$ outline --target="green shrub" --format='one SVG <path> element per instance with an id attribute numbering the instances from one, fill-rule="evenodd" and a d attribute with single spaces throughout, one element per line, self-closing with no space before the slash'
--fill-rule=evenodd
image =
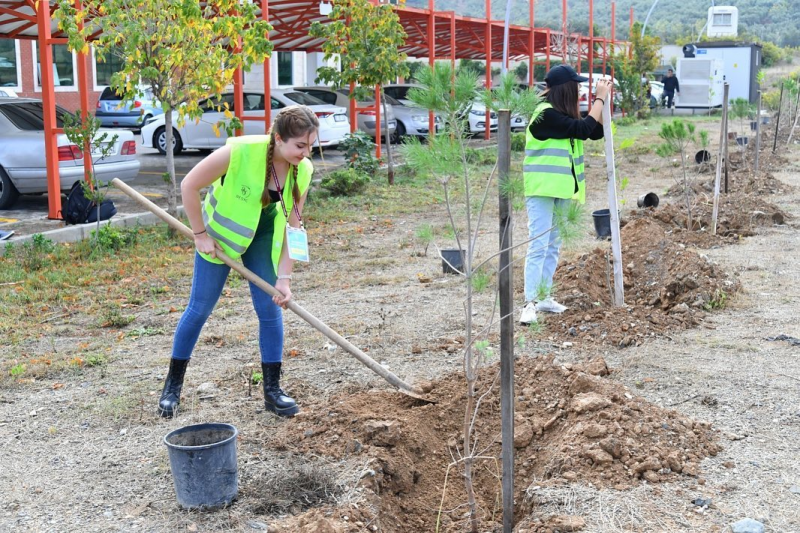
<path id="1" fill-rule="evenodd" d="M 92 235 L 96 238 L 96 242 L 97 250 L 109 252 L 118 250 L 124 247 L 135 244 L 137 234 L 135 231 L 123 230 L 109 224 L 100 227 L 99 231 L 92 231 Z"/>
<path id="2" fill-rule="evenodd" d="M 775 111 L 778 107 L 780 99 L 780 90 L 770 90 L 762 94 L 762 104 L 764 108 Z"/>
<path id="3" fill-rule="evenodd" d="M 51 255 L 55 250 L 54 242 L 40 234 L 34 234 L 31 240 L 26 241 L 18 245 L 11 243 L 6 243 L 6 257 L 13 258 L 27 271 L 37 271 L 51 263 Z"/>
<path id="4" fill-rule="evenodd" d="M 621 126 L 628 126 L 632 125 L 637 122 L 637 118 L 634 116 L 628 115 L 626 116 L 621 118 L 617 120 L 617 123 Z"/>
<path id="5" fill-rule="evenodd" d="M 526 140 L 526 136 L 525 132 L 517 132 L 511 134 L 511 138 L 510 147 L 511 151 L 518 152 L 522 152 L 525 150 Z"/>
<path id="6" fill-rule="evenodd" d="M 357 171 L 368 176 L 372 176 L 378 171 L 380 161 L 374 156 L 376 145 L 366 133 L 357 131 L 346 136 L 339 144 L 339 150 L 343 152 L 349 168 Z"/>
<path id="7" fill-rule="evenodd" d="M 491 149 L 483 149 L 467 148 L 465 151 L 467 162 L 471 164 L 480 165 L 495 165 L 497 158 L 497 152 Z"/>
<path id="8" fill-rule="evenodd" d="M 331 172 L 322 179 L 321 186 L 329 190 L 332 195 L 337 196 L 350 196 L 363 191 L 370 179 L 368 174 L 361 172 L 354 168 L 342 169 Z"/>

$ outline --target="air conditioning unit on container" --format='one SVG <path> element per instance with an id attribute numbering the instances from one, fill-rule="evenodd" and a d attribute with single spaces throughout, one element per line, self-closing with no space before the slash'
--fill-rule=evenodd
<path id="1" fill-rule="evenodd" d="M 691 57 L 679 59 L 677 65 L 677 75 L 680 87 L 680 94 L 677 98 L 675 106 L 681 108 L 702 108 L 721 107 L 723 98 L 723 63 L 718 59 L 704 59 Z"/>

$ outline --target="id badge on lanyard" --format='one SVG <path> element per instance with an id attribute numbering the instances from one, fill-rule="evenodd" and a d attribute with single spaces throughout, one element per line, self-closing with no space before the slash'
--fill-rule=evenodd
<path id="1" fill-rule="evenodd" d="M 302 219 L 295 198 L 293 204 L 293 209 L 297 217 L 301 224 L 301 228 L 295 228 L 289 224 L 289 214 L 286 208 L 283 196 L 283 190 L 280 186 L 274 166 L 275 165 L 271 165 L 271 172 L 279 195 L 280 201 L 286 221 L 286 241 L 289 258 L 298 261 L 309 262 L 309 255 L 308 240 L 306 232 L 302 225 Z"/>
<path id="2" fill-rule="evenodd" d="M 304 228 L 296 228 L 287 224 L 286 228 L 287 246 L 288 253 L 290 258 L 297 261 L 309 262 L 309 252 L 307 234 Z"/>

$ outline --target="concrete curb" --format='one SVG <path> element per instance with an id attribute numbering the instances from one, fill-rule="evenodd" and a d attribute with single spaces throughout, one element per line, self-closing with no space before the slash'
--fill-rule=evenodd
<path id="1" fill-rule="evenodd" d="M 0 242 L 0 258 L 5 254 L 7 244 L 18 245 L 32 240 L 35 235 L 42 235 L 53 242 L 60 243 L 75 242 L 90 238 L 97 227 L 97 222 L 69 226 L 45 232 L 13 238 Z M 162 222 L 156 215 L 150 212 L 142 212 L 128 215 L 115 216 L 108 220 L 99 222 L 101 226 L 108 225 L 119 227 L 149 226 Z M 178 219 L 185 216 L 183 206 L 178 206 Z"/>

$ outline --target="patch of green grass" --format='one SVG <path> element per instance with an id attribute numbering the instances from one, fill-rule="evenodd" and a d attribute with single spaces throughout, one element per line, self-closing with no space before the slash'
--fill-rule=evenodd
<path id="1" fill-rule="evenodd" d="M 721 289 L 717 289 L 714 293 L 711 298 L 704 306 L 705 310 L 716 310 L 723 309 L 726 307 L 729 297 L 729 296 L 725 291 Z"/>
<path id="2" fill-rule="evenodd" d="M 9 371 L 9 375 L 13 378 L 17 378 L 25 373 L 25 365 L 20 363 L 20 364 L 13 365 Z"/>
<path id="3" fill-rule="evenodd" d="M 251 375 L 251 381 L 253 385 L 257 385 L 263 382 L 263 374 L 260 372 L 253 372 Z"/>
<path id="4" fill-rule="evenodd" d="M 486 269 L 482 268 L 473 272 L 471 278 L 473 290 L 478 293 L 482 292 L 489 287 L 492 281 L 492 275 Z"/>
<path id="5" fill-rule="evenodd" d="M 135 320 L 135 316 L 123 315 L 120 308 L 116 306 L 112 306 L 101 312 L 98 324 L 100 327 L 107 328 L 120 328 L 126 326 Z"/>
<path id="6" fill-rule="evenodd" d="M 87 356 L 84 360 L 85 365 L 89 367 L 97 367 L 104 366 L 108 364 L 108 360 L 106 356 L 98 353 L 99 354 L 91 354 Z"/>
<path id="7" fill-rule="evenodd" d="M 165 332 L 164 328 L 159 328 L 148 326 L 142 327 L 133 329 L 126 333 L 126 337 L 137 338 L 164 334 Z"/>

